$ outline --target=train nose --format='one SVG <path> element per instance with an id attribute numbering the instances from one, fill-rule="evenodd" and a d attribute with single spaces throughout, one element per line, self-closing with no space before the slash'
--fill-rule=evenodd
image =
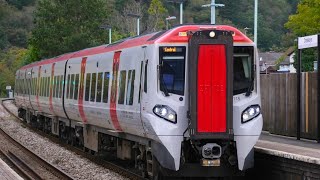
<path id="1" fill-rule="evenodd" d="M 209 143 L 205 145 L 202 148 L 202 155 L 204 158 L 213 159 L 220 158 L 222 153 L 222 149 L 221 146 L 215 143 Z"/>

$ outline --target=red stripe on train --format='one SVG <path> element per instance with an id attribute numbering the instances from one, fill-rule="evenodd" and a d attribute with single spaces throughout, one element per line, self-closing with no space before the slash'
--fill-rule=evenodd
<path id="1" fill-rule="evenodd" d="M 55 114 L 53 107 L 52 101 L 53 91 L 53 83 L 54 83 L 53 81 L 54 77 L 54 73 L 55 63 L 53 63 L 52 66 L 51 77 L 51 81 L 49 86 L 50 88 L 49 103 L 50 107 L 50 111 L 54 114 Z"/>
<path id="2" fill-rule="evenodd" d="M 224 45 L 200 45 L 199 49 L 198 62 L 198 123 L 197 127 L 199 132 L 206 133 L 210 133 L 212 132 L 217 133 L 226 132 L 226 102 L 226 84 L 226 53 Z"/>
<path id="3" fill-rule="evenodd" d="M 84 93 L 83 95 L 84 89 L 84 78 L 86 65 L 87 59 L 87 57 L 84 57 L 81 62 L 81 66 L 80 79 L 79 96 L 78 101 L 78 107 L 81 118 L 83 122 L 83 123 L 87 123 L 87 119 L 84 111 L 83 103 L 83 99 Z"/>
<path id="4" fill-rule="evenodd" d="M 110 109 L 110 113 L 111 119 L 116 130 L 121 131 L 122 131 L 122 129 L 119 123 L 118 117 L 117 116 L 116 105 L 118 81 L 119 68 L 120 58 L 121 51 L 117 52 L 115 52 L 113 60 L 113 70 L 112 79 L 111 92 Z"/>

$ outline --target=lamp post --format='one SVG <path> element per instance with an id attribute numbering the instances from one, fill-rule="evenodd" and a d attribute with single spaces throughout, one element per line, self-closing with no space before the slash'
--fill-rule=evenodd
<path id="1" fill-rule="evenodd" d="M 137 18 L 137 33 L 138 37 L 140 33 L 140 26 L 139 28 L 140 24 L 140 15 L 134 14 L 129 14 L 131 13 L 127 14 L 129 17 Z"/>
<path id="2" fill-rule="evenodd" d="M 245 34 L 246 36 L 247 34 L 247 30 L 252 29 L 247 27 L 246 27 L 244 28 Z"/>
<path id="3" fill-rule="evenodd" d="M 180 3 L 180 24 L 183 24 L 183 3 L 187 0 L 167 0 L 167 2 L 176 3 Z"/>
<path id="4" fill-rule="evenodd" d="M 202 5 L 202 7 L 211 7 L 211 24 L 215 24 L 215 8 L 218 7 L 223 7 L 226 5 L 222 4 L 217 4 L 216 5 L 215 0 L 211 0 L 211 4 Z"/>
<path id="5" fill-rule="evenodd" d="M 112 31 L 112 26 L 107 25 L 103 25 L 99 27 L 102 29 L 109 30 L 109 43 L 110 45 L 112 41 L 111 37 L 112 39 L 112 33 L 111 35 Z"/>
<path id="6" fill-rule="evenodd" d="M 173 20 L 177 18 L 174 16 L 170 16 L 166 18 L 166 28 L 168 31 L 168 22 L 169 20 Z"/>
<path id="7" fill-rule="evenodd" d="M 254 42 L 256 45 L 257 47 L 257 30 L 258 22 L 257 24 L 258 19 L 257 21 L 258 17 L 258 0 L 255 0 L 255 6 L 254 10 L 255 8 L 254 13 Z"/>

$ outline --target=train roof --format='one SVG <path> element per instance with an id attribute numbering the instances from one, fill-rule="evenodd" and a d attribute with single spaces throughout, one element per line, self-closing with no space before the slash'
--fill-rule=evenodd
<path id="1" fill-rule="evenodd" d="M 46 59 L 32 63 L 22 67 L 20 70 L 31 68 L 37 66 L 44 65 L 66 60 L 72 58 L 82 57 L 114 51 L 117 51 L 131 47 L 153 44 L 158 43 L 156 44 L 181 43 L 187 43 L 189 39 L 188 32 L 192 32 L 202 30 L 210 29 L 232 31 L 234 34 L 233 38 L 235 43 L 239 43 L 244 44 L 253 45 L 253 42 L 245 35 L 240 31 L 232 26 L 222 25 L 181 25 L 171 29 L 145 35 L 127 38 L 110 44 L 85 49 L 74 52 L 68 53 L 55 57 L 48 59 Z"/>

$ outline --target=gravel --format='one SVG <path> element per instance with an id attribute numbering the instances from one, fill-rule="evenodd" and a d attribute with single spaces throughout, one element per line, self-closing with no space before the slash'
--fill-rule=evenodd
<path id="1" fill-rule="evenodd" d="M 35 153 L 56 166 L 63 170 L 76 179 L 83 180 L 93 179 L 95 180 L 104 179 L 117 180 L 128 179 L 120 175 L 96 164 L 87 159 L 80 156 L 52 142 L 46 138 L 32 132 L 28 129 L 21 123 L 17 121 L 7 113 L 0 104 L 0 127 L 10 134 L 13 138 L 17 140 L 25 146 L 30 149 Z M 14 104 L 10 101 L 5 101 L 4 104 L 13 112 L 17 112 L 17 109 Z"/>

